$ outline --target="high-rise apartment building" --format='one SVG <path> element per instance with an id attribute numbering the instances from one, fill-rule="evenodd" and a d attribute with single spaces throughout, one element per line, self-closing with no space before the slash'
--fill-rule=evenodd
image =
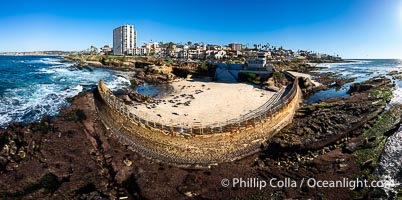
<path id="1" fill-rule="evenodd" d="M 233 43 L 229 44 L 229 45 L 232 50 L 241 51 L 242 51 L 242 44 L 236 43 Z"/>
<path id="2" fill-rule="evenodd" d="M 113 54 L 116 55 L 126 55 L 133 54 L 135 53 L 137 36 L 136 31 L 133 26 L 134 25 L 125 25 L 115 28 L 113 31 Z"/>

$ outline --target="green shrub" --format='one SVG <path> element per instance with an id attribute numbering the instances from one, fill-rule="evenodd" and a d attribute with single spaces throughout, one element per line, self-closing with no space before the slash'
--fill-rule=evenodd
<path id="1" fill-rule="evenodd" d="M 261 84 L 260 76 L 256 74 L 253 73 L 241 72 L 238 75 L 238 81 L 243 82 L 249 82 L 257 85 Z"/>
<path id="2" fill-rule="evenodd" d="M 138 86 L 138 84 L 136 80 L 134 79 L 132 79 L 130 80 L 131 86 L 132 89 L 136 89 Z"/>
<path id="3" fill-rule="evenodd" d="M 206 63 L 202 62 L 200 68 L 203 70 L 208 70 L 208 65 L 207 67 Z"/>

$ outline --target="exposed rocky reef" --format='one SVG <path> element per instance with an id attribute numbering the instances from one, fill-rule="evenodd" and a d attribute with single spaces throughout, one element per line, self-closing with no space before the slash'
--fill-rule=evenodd
<path id="1" fill-rule="evenodd" d="M 355 85 L 364 85 L 357 92 L 352 86 L 350 90 L 354 94 L 350 98 L 344 99 L 330 99 L 321 103 L 302 106 L 297 112 L 292 124 L 282 130 L 278 137 L 273 138 L 271 142 L 279 152 L 292 151 L 304 151 L 320 149 L 327 145 L 346 137 L 350 136 L 352 132 L 376 117 L 380 113 L 384 110 L 387 101 L 389 101 L 392 93 L 391 91 L 393 86 L 390 81 L 384 77 L 370 79 L 366 82 Z"/>
<path id="2" fill-rule="evenodd" d="M 384 77 L 374 77 L 367 81 L 362 83 L 353 83 L 350 87 L 349 91 L 347 92 L 350 94 L 359 93 L 374 89 L 383 87 L 384 86 L 391 85 L 391 80 L 388 79 Z"/>
<path id="3" fill-rule="evenodd" d="M 297 112 L 292 124 L 288 125 L 269 141 L 265 149 L 265 154 L 260 155 L 260 159 L 257 163 L 263 175 L 270 177 L 313 177 L 323 180 L 337 180 L 343 177 L 354 178 L 358 177 L 363 179 L 375 180 L 373 173 L 383 149 L 387 136 L 396 131 L 401 122 L 402 106 L 397 105 L 385 112 L 386 103 L 391 99 L 393 86 L 390 80 L 383 77 L 378 77 L 356 85 L 351 90 L 352 96 L 346 98 L 331 99 L 315 104 L 302 106 Z M 306 190 L 298 191 L 296 197 L 309 196 L 313 193 L 318 194 L 324 194 L 329 200 L 331 196 L 341 199 L 360 198 L 373 198 L 378 194 L 365 187 L 354 191 L 337 188 L 335 190 L 317 189 L 306 188 Z M 383 191 L 381 198 L 387 197 Z M 280 168 L 279 172 L 273 168 Z"/>
<path id="4" fill-rule="evenodd" d="M 371 180 L 375 179 L 373 173 L 386 139 L 400 124 L 402 110 L 401 106 L 394 106 L 384 112 L 386 103 L 392 95 L 392 85 L 390 81 L 382 77 L 370 80 L 357 86 L 349 98 L 330 99 L 316 104 L 301 106 L 292 124 L 286 127 L 262 146 L 262 151 L 240 160 L 213 166 L 209 169 L 189 170 L 155 163 L 135 153 L 109 136 L 110 130 L 99 121 L 92 93 L 85 93 L 72 99 L 72 106 L 62 109 L 59 117 L 45 117 L 39 122 L 30 123 L 25 125 L 13 124 L 0 132 L 0 196 L 7 199 L 115 199 L 119 198 L 140 199 L 226 199 L 230 198 L 249 199 L 263 199 L 267 197 L 279 199 L 289 198 L 298 199 L 351 199 L 386 198 L 384 191 L 371 190 L 367 188 L 358 188 L 354 190 L 347 188 L 316 188 L 304 187 L 298 188 L 280 187 L 254 188 L 222 187 L 221 182 L 222 178 L 257 178 L 267 180 L 274 178 L 282 180 L 289 177 L 293 180 L 299 181 L 305 177 L 312 177 L 318 180 L 334 180 L 359 178 Z M 370 84 L 370 87 L 361 86 Z"/>
<path id="5" fill-rule="evenodd" d="M 305 78 L 299 78 L 305 80 L 299 80 L 300 86 L 303 91 L 303 95 L 306 100 L 310 96 L 319 91 L 325 90 L 333 88 L 338 90 L 345 86 L 345 84 L 350 83 L 357 79 L 354 77 L 342 77 L 340 73 L 329 72 L 325 73 L 317 72 L 317 70 L 323 69 L 326 67 L 321 67 L 309 64 L 296 60 L 292 61 L 273 63 L 275 69 L 279 71 L 282 70 L 287 70 L 294 71 L 302 73 L 306 73 L 312 76 L 313 79 L 322 85 L 311 87 L 311 80 Z M 304 86 L 303 83 L 307 83 Z"/>
<path id="6" fill-rule="evenodd" d="M 387 75 L 391 76 L 395 79 L 398 80 L 402 80 L 402 72 L 400 71 L 392 71 L 387 74 Z"/>
<path id="7" fill-rule="evenodd" d="M 91 67 L 90 67 L 88 63 L 82 62 L 78 62 L 76 63 L 72 66 L 79 70 L 81 70 L 85 69 L 91 72 L 92 71 L 93 71 Z"/>
<path id="8" fill-rule="evenodd" d="M 109 199 L 125 195 L 121 186 L 117 183 L 111 162 L 111 156 L 106 153 L 105 147 L 100 137 L 104 137 L 103 127 L 96 122 L 96 113 L 91 104 L 92 95 L 88 94 L 75 97 L 72 107 L 63 108 L 59 117 L 45 117 L 39 122 L 22 125 L 15 123 L 0 132 L 1 141 L 0 146 L 2 150 L 0 157 L 0 197 L 8 199 L 23 198 L 34 199 Z M 119 161 L 123 163 L 123 158 Z"/>

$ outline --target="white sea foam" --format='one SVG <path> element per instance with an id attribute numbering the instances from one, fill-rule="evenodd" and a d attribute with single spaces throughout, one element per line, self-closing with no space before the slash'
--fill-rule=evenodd
<path id="1" fill-rule="evenodd" d="M 39 58 L 41 59 L 34 60 L 24 61 L 20 61 L 21 63 L 25 62 L 31 64 L 37 64 L 54 65 L 61 65 L 63 64 L 59 58 Z"/>
<path id="2" fill-rule="evenodd" d="M 393 92 L 393 96 L 391 100 L 387 105 L 386 110 L 387 110 L 392 106 L 398 104 L 402 104 L 402 87 L 401 87 L 397 85 L 396 84 L 395 89 Z"/>
<path id="3" fill-rule="evenodd" d="M 45 64 L 52 65 L 59 65 L 64 64 L 60 62 L 60 59 L 56 58 L 43 58 L 39 60 L 40 62 Z"/>
<path id="4" fill-rule="evenodd" d="M 400 175 L 402 172 L 402 128 L 400 127 L 398 131 L 393 135 L 389 137 L 385 146 L 383 155 L 380 160 L 379 167 L 376 171 L 380 174 L 379 179 L 385 181 L 395 183 L 392 185 L 387 185 L 383 188 L 389 196 L 392 193 L 396 194 L 401 187 L 400 181 L 402 178 Z"/>
<path id="5" fill-rule="evenodd" d="M 33 62 L 49 64 L 52 66 L 45 67 L 45 66 L 34 69 L 31 73 L 37 74 L 41 74 L 46 78 L 42 80 L 36 79 L 30 85 L 22 87 L 6 90 L 0 99 L 0 127 L 4 127 L 13 122 L 27 122 L 36 121 L 45 115 L 57 115 L 61 107 L 68 105 L 66 98 L 75 96 L 85 88 L 92 85 L 96 85 L 99 80 L 103 79 L 113 91 L 131 86 L 126 73 L 114 73 L 113 71 L 105 69 L 96 69 L 92 72 L 84 70 L 78 70 L 72 67 L 70 63 L 61 63 L 56 58 L 44 59 L 45 58 Z M 35 67 L 40 65 L 30 63 Z"/>
<path id="6" fill-rule="evenodd" d="M 11 122 L 21 122 L 34 121 L 39 120 L 42 116 L 47 115 L 57 115 L 59 111 L 60 107 L 67 105 L 66 98 L 71 97 L 77 94 L 83 90 L 83 86 L 79 85 L 70 87 L 65 90 L 62 89 L 60 85 L 52 84 L 37 84 L 27 89 L 31 89 L 34 91 L 31 93 L 26 93 L 26 91 L 22 91 L 24 89 L 11 90 L 7 91 L 7 97 L 1 100 L 0 101 L 0 109 L 5 110 L 5 114 L 0 116 L 0 124 L 5 125 Z M 20 92 L 24 92 L 26 94 L 22 96 L 17 94 Z"/>
<path id="7" fill-rule="evenodd" d="M 130 86 L 130 81 L 126 78 L 119 76 L 115 76 L 116 78 L 110 81 L 106 81 L 106 83 L 108 86 L 112 91 L 122 88 Z"/>
<path id="8" fill-rule="evenodd" d="M 55 73 L 55 70 L 54 70 L 47 68 L 42 68 L 37 71 L 40 73 Z"/>

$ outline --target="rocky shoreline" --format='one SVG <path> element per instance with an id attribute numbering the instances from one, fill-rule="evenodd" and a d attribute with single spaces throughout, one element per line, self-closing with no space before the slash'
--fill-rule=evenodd
<path id="1" fill-rule="evenodd" d="M 312 177 L 318 180 L 338 180 L 342 178 L 359 178 L 371 180 L 375 179 L 374 171 L 386 140 L 398 127 L 402 113 L 402 106 L 394 106 L 385 111 L 386 103 L 391 99 L 393 86 L 390 80 L 383 77 L 379 77 L 351 86 L 349 98 L 330 99 L 316 104 L 302 106 L 297 112 L 292 124 L 286 127 L 260 148 L 262 151 L 240 160 L 215 166 L 209 169 L 195 170 L 184 169 L 153 162 L 138 155 L 114 139 L 100 121 L 96 112 L 93 93 L 87 92 L 76 96 L 72 101 L 72 106 L 62 109 L 59 117 L 45 117 L 39 122 L 30 123 L 25 125 L 13 124 L 0 132 L 0 196 L 5 198 L 78 199 L 114 199 L 127 197 L 131 199 L 158 199 L 162 198 L 179 199 L 195 198 L 199 199 L 254 198 L 306 198 L 347 199 L 386 198 L 384 191 L 361 188 L 354 190 L 347 188 L 274 188 L 268 187 L 261 190 L 257 188 L 237 188 L 221 186 L 221 179 L 226 178 L 257 178 L 267 180 L 274 178 L 282 180 L 289 178 L 299 181 L 304 177 Z"/>
<path id="2" fill-rule="evenodd" d="M 390 80 L 382 76 L 357 85 L 368 85 L 372 86 L 358 92 L 353 92 L 349 98 L 330 99 L 316 104 L 302 106 L 297 112 L 292 124 L 284 128 L 268 143 L 263 156 L 258 164 L 262 173 L 272 177 L 286 175 L 292 177 L 314 177 L 323 180 L 337 180 L 342 177 L 375 180 L 374 170 L 381 155 L 387 137 L 397 130 L 401 122 L 402 108 L 399 104 L 385 112 L 386 103 L 390 101 L 393 86 Z M 312 192 L 310 187 L 308 193 L 322 193 L 328 198 L 346 199 L 355 198 L 361 199 L 374 198 L 386 198 L 384 191 L 370 191 L 366 188 L 361 188 L 355 191 L 339 189 L 334 190 L 316 189 Z M 350 91 L 355 91 L 353 86 Z M 303 197 L 302 192 L 299 197 Z"/>

